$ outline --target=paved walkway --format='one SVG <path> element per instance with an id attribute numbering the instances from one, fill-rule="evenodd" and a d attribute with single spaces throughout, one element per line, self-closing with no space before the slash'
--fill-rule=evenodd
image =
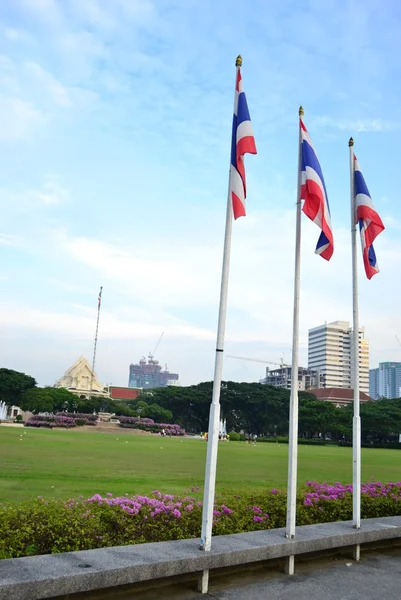
<path id="1" fill-rule="evenodd" d="M 339 559 L 330 566 L 314 570 L 309 566 L 309 572 L 299 573 L 293 577 L 280 576 L 273 579 L 249 583 L 243 586 L 227 587 L 223 590 L 212 590 L 208 596 L 217 600 L 309 600 L 399 600 L 401 596 L 401 551 L 387 555 L 383 554 L 367 555 L 360 563 Z"/>
<path id="2" fill-rule="evenodd" d="M 362 555 L 362 561 L 358 563 L 345 558 L 327 559 L 317 562 L 302 563 L 298 565 L 296 575 L 291 578 L 281 573 L 268 571 L 264 572 L 236 574 L 212 582 L 209 594 L 201 595 L 189 590 L 193 587 L 193 583 L 188 587 L 184 584 L 175 585 L 169 588 L 156 589 L 141 592 L 122 594 L 119 600 L 153 600 L 161 598 L 165 600 L 331 600 L 401 600 L 401 548 Z"/>

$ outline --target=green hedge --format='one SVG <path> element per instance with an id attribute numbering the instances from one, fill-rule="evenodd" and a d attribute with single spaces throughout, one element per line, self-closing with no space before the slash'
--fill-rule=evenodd
<path id="1" fill-rule="evenodd" d="M 373 443 L 375 444 L 362 443 L 361 446 L 363 448 L 372 448 L 397 449 L 401 449 L 401 444 L 397 442 L 389 442 L 387 443 Z M 352 447 L 352 441 L 340 441 L 339 443 L 338 441 L 338 446 L 343 447 Z"/>
<path id="2" fill-rule="evenodd" d="M 0 504 L 0 558 L 10 558 L 51 553 L 57 553 L 122 545 L 200 537 L 202 505 L 198 498 L 189 496 L 173 496 L 154 491 L 151 495 L 113 498 L 111 494 L 102 497 L 98 494 L 87 500 L 47 500 L 40 498 L 17 504 Z M 274 489 L 252 492 L 225 493 L 217 496 L 213 516 L 213 535 L 220 535 L 284 527 L 286 519 L 286 492 Z M 297 525 L 303 525 L 352 519 L 352 499 L 351 486 L 320 484 L 308 481 L 307 487 L 299 491 L 297 498 Z M 362 518 L 374 518 L 401 514 L 401 483 L 379 483 L 371 482 L 363 485 L 361 498 Z"/>
<path id="3" fill-rule="evenodd" d="M 298 438 L 298 445 L 315 445 L 324 446 L 332 443 L 328 441 L 315 438 L 311 439 L 303 438 Z M 271 438 L 267 437 L 261 437 L 257 439 L 257 442 L 268 443 L 288 444 L 289 442 L 288 437 L 275 437 Z"/>
<path id="4" fill-rule="evenodd" d="M 228 433 L 230 441 L 240 441 L 241 439 L 241 438 L 240 434 L 234 431 L 232 431 Z"/>

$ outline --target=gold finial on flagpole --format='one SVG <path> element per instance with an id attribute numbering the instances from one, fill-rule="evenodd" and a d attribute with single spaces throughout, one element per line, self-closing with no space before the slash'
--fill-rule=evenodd
<path id="1" fill-rule="evenodd" d="M 236 59 L 235 66 L 237 67 L 241 67 L 242 65 L 242 59 L 241 55 L 238 55 Z"/>
<path id="2" fill-rule="evenodd" d="M 299 115 L 300 117 L 304 116 L 304 110 L 302 106 L 300 106 L 299 109 Z"/>
<path id="3" fill-rule="evenodd" d="M 349 147 L 353 147 L 354 145 L 354 141 L 352 137 L 349 139 Z"/>

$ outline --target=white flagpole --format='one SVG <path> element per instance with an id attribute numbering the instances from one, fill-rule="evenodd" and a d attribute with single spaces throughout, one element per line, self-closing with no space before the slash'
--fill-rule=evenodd
<path id="1" fill-rule="evenodd" d="M 349 143 L 350 165 L 350 184 L 351 206 L 351 233 L 352 255 L 352 282 L 353 304 L 353 331 L 352 356 L 354 399 L 353 405 L 354 409 L 353 422 L 353 524 L 355 528 L 360 529 L 361 513 L 361 431 L 360 408 L 359 364 L 359 318 L 358 295 L 357 264 L 357 254 L 356 241 L 357 231 L 355 199 L 354 178 L 354 150 L 353 152 L 354 140 L 350 138 Z M 357 560 L 359 560 L 359 546 L 357 552 Z"/>
<path id="2" fill-rule="evenodd" d="M 216 473 L 219 432 L 220 406 L 220 394 L 222 375 L 226 317 L 229 272 L 231 245 L 233 212 L 232 207 L 232 199 L 230 195 L 230 179 L 229 177 L 228 189 L 224 246 L 218 324 L 213 388 L 209 419 L 205 481 L 202 518 L 201 549 L 205 551 L 210 551 L 211 545 L 215 491 Z M 236 60 L 236 75 L 242 64 L 242 59 L 239 55 Z M 201 592 L 207 593 L 207 577 L 205 574 Z"/>
<path id="3" fill-rule="evenodd" d="M 286 538 L 295 538 L 296 512 L 298 440 L 298 361 L 299 339 L 299 315 L 300 293 L 300 266 L 301 244 L 301 187 L 302 183 L 301 166 L 302 151 L 301 146 L 301 127 L 299 127 L 298 179 L 297 188 L 296 221 L 295 264 L 294 289 L 293 328 L 291 382 L 289 425 L 288 470 L 287 501 L 286 532 Z M 294 574 L 294 556 L 289 556 L 286 565 L 286 572 L 290 575 Z M 299 117 L 303 117 L 304 111 L 300 106 L 299 113 Z"/>
<path id="4" fill-rule="evenodd" d="M 89 399 L 91 401 L 93 384 L 96 355 L 98 336 L 99 323 L 101 304 L 103 286 L 101 286 L 98 298 L 98 304 L 97 319 L 95 336 L 94 345 L 92 368 L 90 382 Z"/>

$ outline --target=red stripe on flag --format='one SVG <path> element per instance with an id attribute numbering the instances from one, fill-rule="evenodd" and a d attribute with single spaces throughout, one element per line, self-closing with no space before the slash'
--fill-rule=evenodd
<path id="1" fill-rule="evenodd" d="M 244 155 L 247 153 L 253 154 L 257 154 L 255 140 L 253 136 L 247 136 L 242 138 L 237 142 L 236 149 L 236 153 L 237 169 L 241 177 L 243 183 L 244 191 L 244 196 L 246 199 L 246 180 L 244 160 Z"/>
<path id="2" fill-rule="evenodd" d="M 305 215 L 309 217 L 313 222 L 318 214 L 321 207 L 324 203 L 324 200 L 322 195 L 322 191 L 320 187 L 317 183 L 312 180 L 308 179 L 301 187 L 301 199 L 304 199 L 303 211 Z"/>
<path id="3" fill-rule="evenodd" d="M 233 213 L 235 221 L 238 217 L 246 216 L 246 213 L 244 205 L 238 196 L 233 192 L 231 193 L 232 199 Z"/>

